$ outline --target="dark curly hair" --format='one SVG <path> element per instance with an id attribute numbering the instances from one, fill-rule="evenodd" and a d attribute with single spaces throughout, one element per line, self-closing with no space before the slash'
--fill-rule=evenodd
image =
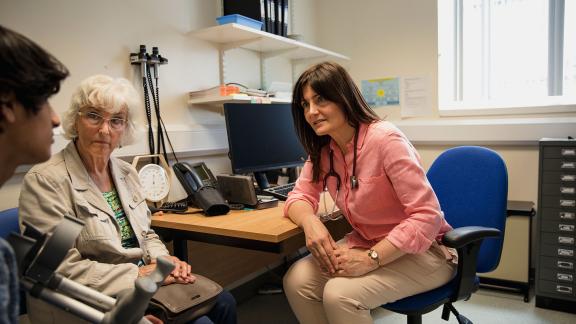
<path id="1" fill-rule="evenodd" d="M 316 93 L 329 101 L 333 102 L 339 106 L 342 110 L 348 123 L 357 130 L 361 123 L 370 123 L 380 119 L 376 113 L 371 109 L 362 96 L 361 93 L 346 70 L 338 64 L 333 62 L 324 62 L 315 65 L 304 71 L 295 84 L 293 92 L 292 105 L 292 112 L 295 128 L 301 142 L 310 157 L 313 167 L 313 181 L 318 182 L 320 174 L 320 157 L 321 149 L 330 142 L 330 135 L 318 136 L 304 118 L 304 110 L 302 106 L 304 89 L 308 86 Z"/>
<path id="2" fill-rule="evenodd" d="M 13 94 L 18 102 L 30 113 L 36 114 L 39 110 L 42 104 L 51 96 L 59 91 L 61 81 L 69 75 L 67 68 L 59 61 L 45 50 L 31 40 L 24 36 L 0 25 L 0 95 L 7 95 Z M 4 119 L 4 115 L 0 113 L 0 122 Z M 1 101 L 0 104 L 7 104 Z M 0 134 L 3 130 L 0 127 Z"/>

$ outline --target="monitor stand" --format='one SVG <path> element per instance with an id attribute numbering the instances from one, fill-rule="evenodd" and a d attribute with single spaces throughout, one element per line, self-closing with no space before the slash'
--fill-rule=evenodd
<path id="1" fill-rule="evenodd" d="M 270 186 L 265 172 L 254 172 L 254 176 L 258 186 L 260 190 L 263 190 L 269 188 Z"/>

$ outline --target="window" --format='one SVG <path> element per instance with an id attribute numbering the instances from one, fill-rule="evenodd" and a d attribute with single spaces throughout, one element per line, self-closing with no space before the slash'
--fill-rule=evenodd
<path id="1" fill-rule="evenodd" d="M 439 108 L 442 115 L 530 113 L 576 111 L 576 1 L 550 0 L 438 0 L 439 98 Z"/>

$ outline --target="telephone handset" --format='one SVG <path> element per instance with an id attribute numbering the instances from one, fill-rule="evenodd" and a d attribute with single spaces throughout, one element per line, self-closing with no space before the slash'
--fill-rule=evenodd
<path id="1" fill-rule="evenodd" d="M 189 195 L 193 192 L 199 191 L 200 187 L 209 186 L 216 187 L 216 181 L 210 170 L 206 167 L 205 163 L 202 162 L 191 165 L 187 163 L 183 162 L 184 163 L 177 163 L 172 166 L 178 179 L 182 184 Z"/>
<path id="2" fill-rule="evenodd" d="M 217 184 L 216 179 L 212 173 L 203 162 L 198 163 L 191 165 L 185 162 L 173 164 L 174 171 L 177 178 L 181 183 L 188 195 L 188 199 L 198 207 L 203 209 L 206 215 L 210 216 L 227 214 L 230 208 L 221 195 L 217 190 Z"/>

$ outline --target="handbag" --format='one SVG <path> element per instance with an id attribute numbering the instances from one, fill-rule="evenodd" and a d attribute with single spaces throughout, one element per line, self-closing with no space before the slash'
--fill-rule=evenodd
<path id="1" fill-rule="evenodd" d="M 196 278 L 195 282 L 190 284 L 172 284 L 160 287 L 153 297 L 151 298 L 147 313 L 156 316 L 165 323 L 175 323 L 173 324 L 187 323 L 208 313 L 216 303 L 217 297 L 223 290 L 221 286 L 215 282 L 201 275 L 193 274 Z"/>

